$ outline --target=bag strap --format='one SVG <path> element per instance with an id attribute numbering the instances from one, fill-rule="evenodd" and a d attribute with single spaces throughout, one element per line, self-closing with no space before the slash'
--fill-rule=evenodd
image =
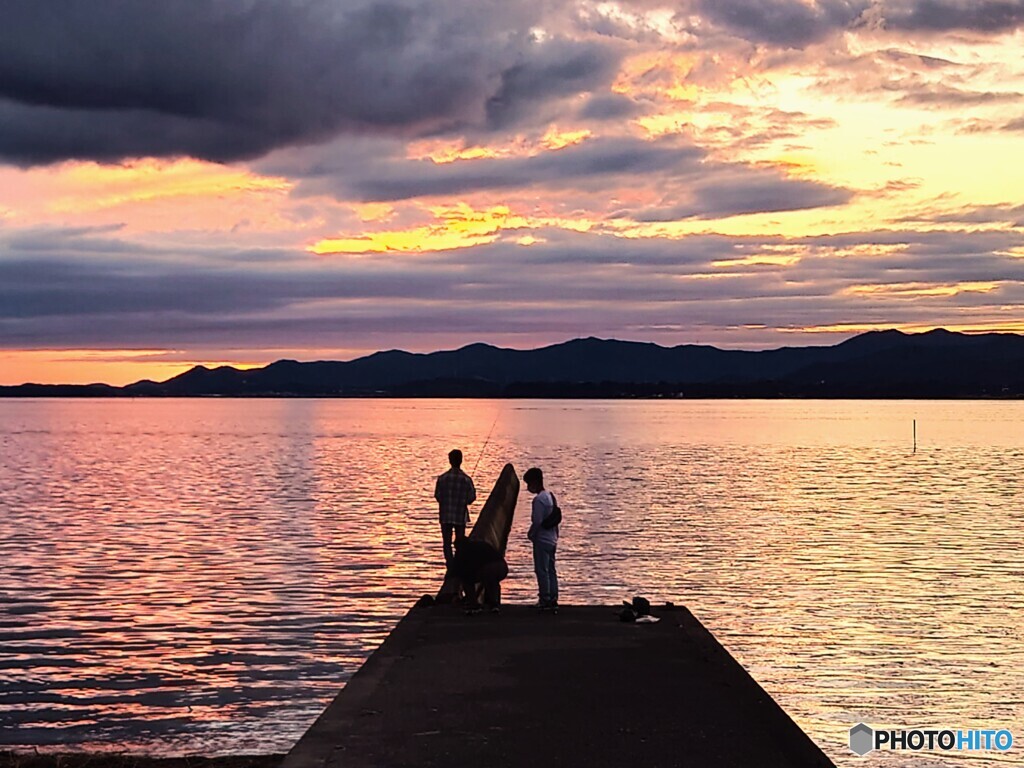
<path id="1" fill-rule="evenodd" d="M 552 501 L 552 506 L 551 510 L 541 523 L 541 525 L 547 527 L 544 525 L 548 522 L 548 518 L 552 516 L 556 509 L 560 509 L 557 504 L 556 498 L 553 492 L 549 491 L 548 492 L 551 497 Z M 555 524 L 546 529 L 557 529 L 559 526 L 559 524 Z"/>

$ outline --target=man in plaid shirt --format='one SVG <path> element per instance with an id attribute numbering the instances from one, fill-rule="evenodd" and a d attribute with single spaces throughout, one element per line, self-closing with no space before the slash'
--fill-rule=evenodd
<path id="1" fill-rule="evenodd" d="M 455 449 L 447 454 L 452 468 L 437 478 L 434 497 L 439 502 L 439 518 L 442 534 L 446 565 L 450 565 L 453 557 L 452 540 L 453 534 L 456 546 L 465 538 L 465 528 L 469 518 L 468 505 L 473 503 L 476 498 L 475 488 L 471 478 L 460 469 L 463 458 L 461 450 Z"/>

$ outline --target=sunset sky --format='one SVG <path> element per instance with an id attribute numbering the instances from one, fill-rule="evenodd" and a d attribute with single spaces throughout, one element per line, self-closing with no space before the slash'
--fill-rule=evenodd
<path id="1" fill-rule="evenodd" d="M 259 365 L 278 359 L 347 359 L 381 349 L 438 350 L 480 341 L 523 349 L 585 336 L 748 348 L 835 343 L 861 331 L 878 328 L 1024 331 L 1024 0 L 706 0 L 591 2 L 527 0 L 55 0 L 7 3 L 0 33 L 0 383 L 162 380 L 197 363 Z"/>

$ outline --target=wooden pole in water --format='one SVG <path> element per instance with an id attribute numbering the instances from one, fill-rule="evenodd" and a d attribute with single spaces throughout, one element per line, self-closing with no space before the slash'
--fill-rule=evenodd
<path id="1" fill-rule="evenodd" d="M 916 453 L 916 419 L 913 420 L 913 453 L 917 454 Z"/>

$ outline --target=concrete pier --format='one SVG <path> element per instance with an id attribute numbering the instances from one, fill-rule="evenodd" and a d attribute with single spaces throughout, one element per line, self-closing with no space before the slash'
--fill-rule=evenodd
<path id="1" fill-rule="evenodd" d="M 556 617 L 525 606 L 504 606 L 501 613 L 466 616 L 455 605 L 412 609 L 285 758 L 282 768 L 362 768 L 370 766 L 518 767 L 541 768 L 548 766 L 623 767 L 829 766 L 833 764 L 685 608 L 654 610 L 660 623 L 641 625 L 617 621 L 617 607 L 565 606 Z"/>

